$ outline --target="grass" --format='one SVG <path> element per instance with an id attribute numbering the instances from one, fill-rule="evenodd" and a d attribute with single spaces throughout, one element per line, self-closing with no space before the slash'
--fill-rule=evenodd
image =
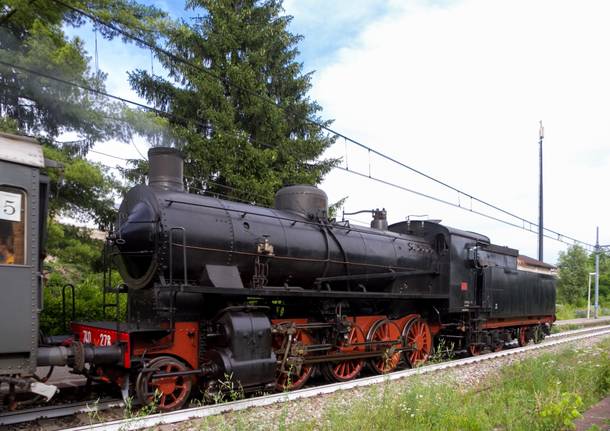
<path id="1" fill-rule="evenodd" d="M 586 318 L 587 314 L 586 305 L 583 307 L 578 307 L 572 304 L 556 304 L 556 316 L 557 320 L 568 320 L 580 318 Z M 604 303 L 600 303 L 599 312 L 599 316 L 610 316 L 610 304 Z M 592 317 L 593 315 L 593 305 L 590 311 Z"/>
<path id="2" fill-rule="evenodd" d="M 580 350 L 569 349 L 556 353 L 549 353 L 505 367 L 498 372 L 481 378 L 477 383 L 463 382 L 459 378 L 441 383 L 430 384 L 430 377 L 424 376 L 401 383 L 393 382 L 361 390 L 358 399 L 352 399 L 353 392 L 341 392 L 325 400 L 325 410 L 313 418 L 302 413 L 298 415 L 300 419 L 289 419 L 285 405 L 277 415 L 266 414 L 262 417 L 246 413 L 210 418 L 200 423 L 202 429 L 272 429 L 305 431 L 314 430 L 497 430 L 573 430 L 573 421 L 583 412 L 610 392 L 610 338 L 594 347 Z M 292 402 L 289 409 L 294 411 L 304 407 Z"/>
<path id="3" fill-rule="evenodd" d="M 538 358 L 524 361 L 503 369 L 499 374 L 481 382 L 475 388 L 457 389 L 451 384 L 425 385 L 425 377 L 404 391 L 389 385 L 381 391 L 372 391 L 369 397 L 347 409 L 339 407 L 331 408 L 327 424 L 322 429 L 344 430 L 359 429 L 397 430 L 401 429 L 424 430 L 436 429 L 451 430 L 488 430 L 492 429 L 519 430 L 551 430 L 570 429 L 573 421 L 581 412 L 610 392 L 610 341 L 606 341 L 598 349 L 587 351 L 568 350 L 559 355 L 545 354 Z M 318 425 L 310 421 L 297 424 L 296 429 L 317 429 Z"/>
<path id="4" fill-rule="evenodd" d="M 584 326 L 580 324 L 569 324 L 567 325 L 560 325 L 562 326 L 555 325 L 551 328 L 551 332 L 552 334 L 570 331 L 584 328 Z"/>
<path id="5" fill-rule="evenodd" d="M 576 318 L 576 307 L 570 304 L 557 304 L 556 309 L 556 316 L 557 320 L 570 320 Z"/>

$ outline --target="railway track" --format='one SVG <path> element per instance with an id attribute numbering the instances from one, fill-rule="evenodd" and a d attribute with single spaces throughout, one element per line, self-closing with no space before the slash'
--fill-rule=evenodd
<path id="1" fill-rule="evenodd" d="M 100 400 L 95 400 L 85 401 L 63 405 L 58 405 L 37 407 L 19 411 L 2 413 L 0 416 L 0 426 L 14 425 L 33 421 L 41 419 L 49 419 L 73 415 L 83 413 L 92 413 L 113 408 L 120 408 L 124 407 L 123 401 L 119 399 L 104 399 Z"/>
<path id="2" fill-rule="evenodd" d="M 67 431 L 104 430 L 133 430 L 165 424 L 179 423 L 191 419 L 201 418 L 229 412 L 242 410 L 253 407 L 258 407 L 326 394 L 342 390 L 371 385 L 416 375 L 435 373 L 444 370 L 536 350 L 544 349 L 585 339 L 610 334 L 610 325 L 580 329 L 553 334 L 547 337 L 543 343 L 529 345 L 524 347 L 507 349 L 499 352 L 486 354 L 424 366 L 418 368 L 399 371 L 388 374 L 365 377 L 342 383 L 327 384 L 284 393 L 279 393 L 219 404 L 185 409 L 173 412 L 149 415 L 150 416 L 126 419 L 72 428 Z M 20 412 L 12 412 L 0 415 L 0 425 L 8 425 L 32 421 L 43 418 L 52 418 L 124 406 L 121 400 L 104 400 L 95 403 L 91 402 L 74 404 L 63 406 L 48 406 Z"/>

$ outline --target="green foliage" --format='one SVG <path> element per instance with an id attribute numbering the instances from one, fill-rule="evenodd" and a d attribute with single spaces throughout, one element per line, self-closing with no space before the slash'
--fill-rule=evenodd
<path id="1" fill-rule="evenodd" d="M 200 16 L 192 23 L 167 23 L 162 30 L 169 51 L 205 68 L 208 73 L 162 56 L 158 59 L 168 72 L 168 78 L 153 76 L 141 69 L 129 74 L 132 87 L 143 97 L 160 108 L 168 110 L 182 119 L 170 119 L 174 138 L 185 154 L 185 171 L 191 186 L 262 204 L 271 204 L 275 190 L 285 184 L 316 184 L 329 171 L 336 160 L 318 160 L 324 150 L 334 141 L 310 120 L 324 122 L 317 115 L 321 107 L 307 96 L 311 83 L 311 74 L 302 74 L 302 65 L 296 61 L 298 41 L 302 38 L 287 31 L 291 18 L 282 14 L 281 0 L 256 1 L 195 0 L 187 2 L 187 7 L 201 11 Z M 274 100 L 279 106 L 265 102 L 261 97 Z"/>
<path id="2" fill-rule="evenodd" d="M 44 290 L 44 309 L 40 317 L 40 323 L 41 331 L 46 334 L 61 334 L 65 331 L 62 313 L 62 288 L 68 282 L 70 278 L 75 280 L 75 291 L 76 307 L 75 320 L 102 320 L 103 315 L 102 310 L 102 282 L 100 274 L 90 274 L 83 277 L 77 276 L 73 274 L 63 274 L 58 270 L 51 273 L 47 279 Z M 72 318 L 71 311 L 71 291 L 66 289 L 66 323 L 70 322 Z"/>
<path id="3" fill-rule="evenodd" d="M 88 229 L 62 224 L 50 219 L 48 227 L 47 252 L 49 256 L 48 260 L 51 265 L 55 265 L 54 262 L 59 262 L 67 264 L 80 273 L 89 272 L 102 272 L 102 257 L 103 241 L 91 239 L 91 231 Z"/>
<path id="4" fill-rule="evenodd" d="M 103 320 L 103 294 L 102 253 L 103 245 L 102 241 L 91 239 L 88 230 L 71 226 L 64 225 L 51 221 L 49 225 L 47 248 L 47 258 L 45 262 L 46 280 L 44 290 L 44 308 L 41 314 L 41 330 L 46 334 L 59 334 L 65 331 L 62 313 L 62 289 L 67 284 L 73 284 L 75 288 L 75 320 Z M 71 321 L 71 307 L 72 295 L 71 290 L 66 289 L 66 321 Z M 117 285 L 121 280 L 117 273 L 113 274 L 112 286 Z M 121 316 L 125 311 L 124 297 L 121 303 Z M 114 297 L 109 299 L 114 302 Z"/>
<path id="5" fill-rule="evenodd" d="M 159 402 L 161 398 L 162 393 L 156 388 L 151 400 L 145 405 L 138 408 L 134 408 L 134 401 L 132 397 L 128 397 L 125 401 L 125 406 L 123 411 L 123 415 L 124 419 L 136 419 L 141 418 L 157 413 L 158 409 Z"/>
<path id="6" fill-rule="evenodd" d="M 223 378 L 216 381 L 206 389 L 202 402 L 207 403 L 219 404 L 227 402 L 240 400 L 245 398 L 244 390 L 240 383 L 235 380 L 232 373 L 225 373 Z"/>
<path id="7" fill-rule="evenodd" d="M 87 148 L 99 140 L 111 138 L 124 138 L 125 127 L 115 119 L 114 113 L 123 111 L 121 107 L 99 95 L 3 65 L 0 68 L 0 117 L 13 120 L 21 133 L 52 139 L 65 132 L 74 132 L 81 137 L 83 147 Z M 83 41 L 77 37 L 69 39 L 62 30 L 64 25 L 76 27 L 86 23 L 83 17 L 51 0 L 5 0 L 4 5 L 4 21 L 0 29 L 0 60 L 70 82 L 104 91 L 105 74 L 91 70 L 90 59 L 84 49 Z M 138 33 L 147 32 L 157 27 L 156 22 L 164 19 L 164 14 L 155 8 L 141 5 L 129 0 L 98 0 L 89 2 L 79 1 L 71 3 L 105 19 L 117 26 Z M 115 31 L 102 27 L 97 30 L 107 39 L 117 36 Z"/>
<path id="8" fill-rule="evenodd" d="M 560 395 L 559 401 L 544 400 L 539 415 L 541 419 L 540 429 L 551 431 L 566 429 L 568 430 L 576 428 L 572 421 L 582 416 L 578 409 L 583 407 L 583 403 L 581 397 L 576 393 L 565 392 Z"/>
<path id="9" fill-rule="evenodd" d="M 11 118 L 5 117 L 0 117 L 0 132 L 10 133 L 14 134 L 18 133 L 18 124 L 16 120 Z"/>
<path id="10" fill-rule="evenodd" d="M 595 386 L 595 392 L 601 396 L 599 397 L 603 397 L 610 394 L 610 355 L 607 355 L 605 361 L 600 365 L 601 371 L 599 377 Z"/>
<path id="11" fill-rule="evenodd" d="M 334 203 L 329 205 L 328 212 L 328 218 L 331 219 L 336 218 L 338 215 L 339 210 L 343 209 L 345 203 L 349 196 L 345 196 Z"/>
<path id="12" fill-rule="evenodd" d="M 557 304 L 556 309 L 556 316 L 557 320 L 568 320 L 575 319 L 576 317 L 576 309 L 573 305 L 569 304 Z"/>
<path id="13" fill-rule="evenodd" d="M 447 342 L 445 338 L 440 338 L 436 344 L 427 362 L 430 364 L 439 363 L 455 359 L 456 354 L 455 351 L 455 343 L 451 342 Z"/>
<path id="14" fill-rule="evenodd" d="M 88 220 L 93 220 L 101 227 L 108 227 L 115 217 L 114 202 L 123 190 L 120 183 L 112 176 L 106 173 L 102 166 L 82 158 L 74 147 L 66 146 L 59 148 L 48 145 L 44 148 L 45 157 L 62 164 L 62 169 L 49 169 L 47 173 L 51 181 L 50 191 L 49 212 L 51 218 L 58 216 L 64 216 L 83 221 Z"/>
<path id="15" fill-rule="evenodd" d="M 564 304 L 566 313 L 573 312 L 573 316 L 568 314 L 562 315 L 561 319 L 584 317 L 586 316 L 587 293 L 588 287 L 588 274 L 595 271 L 595 253 L 587 254 L 585 250 L 578 246 L 572 246 L 565 252 L 560 252 L 558 263 L 559 272 L 558 289 L 558 300 Z M 605 253 L 600 253 L 599 264 L 600 271 L 599 282 L 599 303 L 602 308 L 607 307 L 610 303 L 610 257 Z M 591 292 L 591 302 L 593 307 L 594 297 L 594 282 L 592 279 Z M 570 308 L 570 306 L 575 306 L 581 309 Z"/>
<path id="16" fill-rule="evenodd" d="M 576 245 L 568 248 L 567 252 L 560 252 L 558 262 L 559 273 L 558 288 L 558 296 L 560 300 L 572 304 L 580 303 L 581 306 L 584 298 L 586 302 L 588 275 L 591 270 L 588 264 L 588 257 L 587 252 L 581 247 Z"/>
<path id="17" fill-rule="evenodd" d="M 610 306 L 610 256 L 606 253 L 600 253 L 599 260 L 600 277 L 599 278 L 599 288 L 600 304 L 605 304 Z M 589 257 L 589 267 L 593 273 L 595 270 L 595 255 L 592 253 Z M 593 292 L 592 294 L 592 302 L 593 300 Z"/>

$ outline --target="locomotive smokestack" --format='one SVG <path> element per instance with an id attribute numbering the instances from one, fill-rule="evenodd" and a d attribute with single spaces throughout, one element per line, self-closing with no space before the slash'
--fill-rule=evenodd
<path id="1" fill-rule="evenodd" d="M 183 178 L 183 157 L 178 149 L 166 147 L 151 148 L 148 152 L 149 164 L 149 172 L 148 177 L 150 186 L 166 190 L 177 191 L 184 191 Z"/>

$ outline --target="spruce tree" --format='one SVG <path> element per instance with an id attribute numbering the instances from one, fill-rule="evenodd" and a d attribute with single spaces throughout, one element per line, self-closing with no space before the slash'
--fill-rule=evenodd
<path id="1" fill-rule="evenodd" d="M 186 6 L 201 13 L 192 23 L 177 24 L 164 29 L 168 50 L 177 57 L 188 59 L 195 67 L 159 54 L 159 58 L 167 72 L 167 77 L 151 76 L 147 71 L 138 70 L 129 75 L 132 87 L 149 102 L 174 114 L 178 118 L 170 119 L 175 133 L 182 141 L 182 149 L 186 156 L 185 172 L 191 185 L 199 189 L 263 204 L 270 204 L 275 190 L 286 184 L 317 184 L 337 160 L 319 160 L 322 153 L 334 142 L 313 122 L 329 124 L 319 118 L 320 106 L 307 95 L 311 85 L 311 74 L 302 72 L 303 65 L 297 61 L 299 36 L 291 34 L 287 29 L 292 17 L 283 14 L 282 2 L 278 0 L 191 0 Z"/>

